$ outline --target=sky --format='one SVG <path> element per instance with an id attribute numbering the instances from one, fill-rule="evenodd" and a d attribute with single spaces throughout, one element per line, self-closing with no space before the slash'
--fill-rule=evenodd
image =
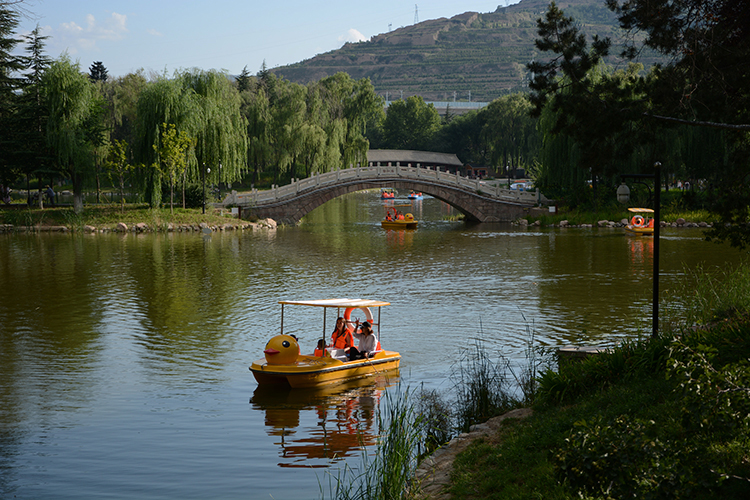
<path id="1" fill-rule="evenodd" d="M 21 18 L 17 34 L 26 34 L 39 25 L 46 40 L 46 54 L 54 59 L 65 53 L 85 71 L 96 61 L 101 61 L 112 78 L 143 69 L 147 76 L 154 74 L 172 74 L 177 70 L 193 68 L 223 70 L 236 76 L 245 66 L 250 74 L 257 74 L 264 62 L 269 69 L 295 63 L 341 47 L 344 43 L 367 40 L 376 35 L 414 24 L 416 12 L 419 21 L 453 16 L 469 11 L 486 13 L 520 0 L 423 0 L 416 3 L 388 0 L 354 1 L 333 0 L 313 1 L 280 0 L 80 0 L 25 0 L 26 15 Z"/>

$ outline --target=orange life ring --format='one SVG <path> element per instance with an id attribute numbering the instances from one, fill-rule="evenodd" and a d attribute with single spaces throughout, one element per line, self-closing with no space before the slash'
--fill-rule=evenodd
<path id="1" fill-rule="evenodd" d="M 636 215 L 631 219 L 631 224 L 635 227 L 643 227 L 645 223 L 645 219 L 641 216 L 640 215 Z"/>
<path id="2" fill-rule="evenodd" d="M 364 312 L 367 321 L 373 326 L 375 325 L 372 314 L 371 310 L 367 307 L 348 307 L 345 311 L 343 316 L 345 320 L 346 324 L 354 323 L 350 320 L 352 311 L 358 309 Z M 376 336 L 377 341 L 376 350 L 378 351 L 382 350 L 380 342 L 376 333 L 373 327 L 373 332 Z"/>
<path id="3" fill-rule="evenodd" d="M 356 308 L 364 312 L 366 320 L 372 325 L 374 325 L 373 317 L 372 313 L 368 307 L 349 307 L 345 309 L 343 317 L 347 324 L 355 323 L 350 320 L 351 314 Z"/>

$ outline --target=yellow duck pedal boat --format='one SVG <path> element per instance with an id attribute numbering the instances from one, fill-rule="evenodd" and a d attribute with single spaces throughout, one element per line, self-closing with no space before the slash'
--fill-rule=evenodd
<path id="1" fill-rule="evenodd" d="M 387 209 L 385 218 L 381 223 L 382 228 L 387 229 L 417 229 L 418 222 L 411 213 L 402 213 L 393 206 Z M 409 204 L 404 206 L 410 206 Z"/>
<path id="2" fill-rule="evenodd" d="M 279 301 L 282 306 L 281 321 L 281 334 L 270 339 L 264 350 L 265 357 L 252 363 L 250 369 L 259 385 L 281 384 L 295 388 L 313 388 L 355 379 L 373 376 L 398 369 L 401 357 L 398 352 L 385 350 L 380 347 L 380 308 L 390 303 L 381 301 L 358 299 L 327 299 L 307 301 Z M 336 349 L 329 346 L 317 356 L 301 354 L 299 343 L 295 336 L 283 334 L 284 305 L 298 305 L 322 307 L 324 312 L 323 329 L 323 340 L 327 337 L 325 319 L 327 309 L 336 308 L 339 314 L 343 308 L 343 317 L 347 325 L 355 324 L 350 317 L 353 311 L 360 310 L 373 327 L 377 326 L 377 330 L 373 330 L 377 343 L 377 349 L 371 352 L 369 357 L 348 361 L 345 349 Z M 378 321 L 374 319 L 371 309 L 376 309 L 378 313 Z"/>
<path id="3" fill-rule="evenodd" d="M 625 231 L 631 234 L 636 235 L 653 236 L 654 232 L 654 222 L 653 215 L 654 211 L 652 209 L 642 208 L 629 208 L 628 211 L 634 214 L 625 227 Z"/>

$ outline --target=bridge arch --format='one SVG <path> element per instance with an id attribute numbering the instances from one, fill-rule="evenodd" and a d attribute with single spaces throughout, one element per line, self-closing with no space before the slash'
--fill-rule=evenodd
<path id="1" fill-rule="evenodd" d="M 318 175 L 267 191 L 253 191 L 249 193 L 230 193 L 220 205 L 235 205 L 241 207 L 241 217 L 271 218 L 284 224 L 296 224 L 308 213 L 330 200 L 353 192 L 376 188 L 389 187 L 400 190 L 414 190 L 434 197 L 451 205 L 463 214 L 467 220 L 482 222 L 514 221 L 528 212 L 531 207 L 544 200 L 538 193 L 516 192 L 490 185 L 474 179 L 468 179 L 456 174 L 415 167 L 378 167 L 354 168 Z"/>

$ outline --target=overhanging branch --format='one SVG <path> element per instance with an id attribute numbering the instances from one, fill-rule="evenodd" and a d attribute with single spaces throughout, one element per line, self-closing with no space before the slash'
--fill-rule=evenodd
<path id="1" fill-rule="evenodd" d="M 731 124 L 703 121 L 694 121 L 659 115 L 656 115 L 648 113 L 643 113 L 644 116 L 662 121 L 692 126 L 697 126 L 729 130 L 750 130 L 750 124 Z"/>

